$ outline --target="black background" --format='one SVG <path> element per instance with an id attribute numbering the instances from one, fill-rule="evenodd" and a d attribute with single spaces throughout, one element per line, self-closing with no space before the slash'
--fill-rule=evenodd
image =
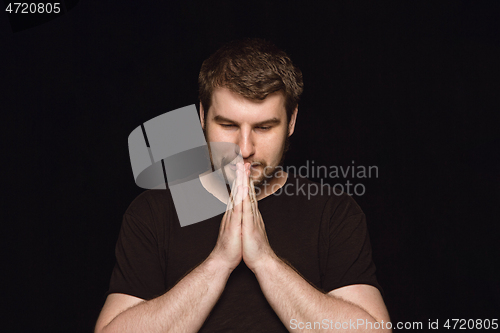
<path id="1" fill-rule="evenodd" d="M 378 1 L 311 3 L 259 1 L 236 4 L 232 1 L 199 2 L 139 1 L 81 1 L 65 14 L 40 25 L 14 32 L 4 11 L 0 16 L 0 88 L 2 124 L 2 247 L 6 316 L 15 326 L 12 332 L 91 332 L 103 303 L 114 261 L 114 248 L 124 211 L 142 189 L 135 185 L 130 165 L 127 143 L 128 134 L 142 123 L 165 112 L 197 102 L 197 77 L 202 61 L 225 42 L 239 37 L 264 37 L 286 50 L 304 74 L 305 89 L 299 108 L 298 122 L 286 164 L 300 166 L 313 159 L 316 165 L 378 165 L 379 178 L 353 181 L 365 184 L 367 193 L 355 198 L 367 215 L 379 280 L 383 287 L 392 322 L 442 320 L 449 318 L 498 318 L 500 293 L 498 231 L 500 196 L 499 110 L 500 3 L 496 1 Z"/>

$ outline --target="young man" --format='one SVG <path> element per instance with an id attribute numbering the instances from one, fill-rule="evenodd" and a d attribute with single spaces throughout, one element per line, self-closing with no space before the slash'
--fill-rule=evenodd
<path id="1" fill-rule="evenodd" d="M 218 166 L 224 168 L 229 183 L 233 184 L 231 198 L 226 213 L 186 227 L 180 227 L 169 190 L 148 190 L 138 196 L 126 211 L 116 249 L 117 259 L 106 301 L 96 325 L 95 332 L 252 332 L 351 331 L 387 331 L 388 314 L 377 283 L 364 214 L 349 195 L 304 195 L 303 191 L 312 181 L 282 172 L 281 165 L 297 120 L 298 102 L 302 89 L 302 75 L 286 54 L 268 42 L 258 39 L 248 39 L 227 44 L 203 63 L 200 74 L 200 118 L 207 142 L 227 142 L 239 146 L 242 162 Z M 211 184 L 200 181 L 207 191 L 220 198 Z"/>

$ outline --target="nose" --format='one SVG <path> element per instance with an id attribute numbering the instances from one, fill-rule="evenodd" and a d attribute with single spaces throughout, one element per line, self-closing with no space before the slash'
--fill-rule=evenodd
<path id="1" fill-rule="evenodd" d="M 252 132 L 241 129 L 239 133 L 237 141 L 237 145 L 239 146 L 241 154 L 244 160 L 248 159 L 249 158 L 254 155 L 255 151 L 255 145 L 253 137 Z"/>

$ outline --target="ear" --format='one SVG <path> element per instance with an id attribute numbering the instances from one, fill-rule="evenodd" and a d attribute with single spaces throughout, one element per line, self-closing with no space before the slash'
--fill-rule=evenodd
<path id="1" fill-rule="evenodd" d="M 199 105 L 200 120 L 202 128 L 205 129 L 204 126 L 205 123 L 204 118 L 204 112 L 203 107 L 201 101 Z"/>
<path id="2" fill-rule="evenodd" d="M 288 127 L 288 136 L 290 136 L 293 134 L 296 122 L 296 120 L 298 112 L 298 105 L 293 112 L 291 116 L 291 118 Z"/>

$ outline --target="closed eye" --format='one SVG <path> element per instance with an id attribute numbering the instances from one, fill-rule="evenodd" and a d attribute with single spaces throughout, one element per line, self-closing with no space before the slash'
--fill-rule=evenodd
<path id="1" fill-rule="evenodd" d="M 272 126 L 258 126 L 260 127 L 255 127 L 260 130 L 266 131 L 272 128 Z M 223 127 L 224 128 L 233 128 L 237 126 L 233 124 L 221 124 L 219 125 Z"/>

